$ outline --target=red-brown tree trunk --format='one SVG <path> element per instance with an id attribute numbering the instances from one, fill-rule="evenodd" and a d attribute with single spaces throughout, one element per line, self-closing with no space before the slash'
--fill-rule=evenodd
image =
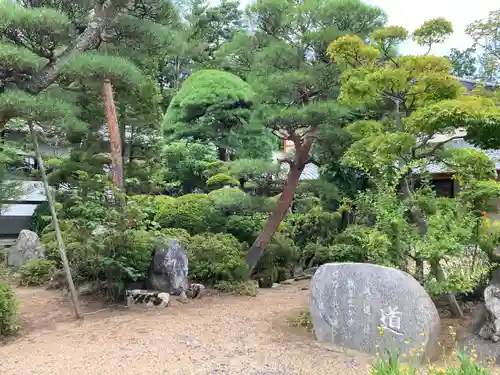
<path id="1" fill-rule="evenodd" d="M 112 163 L 113 175 L 113 180 L 115 185 L 119 190 L 120 192 L 124 192 L 124 178 L 122 154 L 122 145 L 119 127 L 117 119 L 116 110 L 113 95 L 112 85 L 109 79 L 105 79 L 103 85 L 104 106 L 106 119 L 108 124 Z"/>
<path id="2" fill-rule="evenodd" d="M 290 168 L 283 191 L 276 207 L 269 217 L 260 233 L 246 254 L 245 259 L 249 269 L 249 274 L 251 274 L 257 265 L 262 255 L 280 224 L 286 216 L 291 206 L 296 188 L 303 170 L 309 158 L 309 153 L 316 137 L 317 127 L 312 127 L 309 131 L 303 142 L 299 139 L 294 140 L 296 153 L 293 162 L 290 163 Z M 292 140 L 296 137 L 292 136 L 288 138 Z"/>

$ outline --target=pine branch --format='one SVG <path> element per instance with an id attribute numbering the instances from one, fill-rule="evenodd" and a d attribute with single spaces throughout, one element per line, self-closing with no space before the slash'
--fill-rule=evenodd
<path id="1" fill-rule="evenodd" d="M 114 0 L 106 5 L 105 0 L 95 0 L 93 15 L 84 32 L 77 37 L 76 40 L 51 62 L 47 64 L 30 80 L 25 83 L 22 88 L 26 91 L 34 95 L 39 93 L 51 85 L 58 77 L 62 67 L 76 54 L 86 51 L 91 48 L 100 41 L 101 35 L 105 29 L 115 18 L 123 7 L 127 6 L 128 0 Z"/>

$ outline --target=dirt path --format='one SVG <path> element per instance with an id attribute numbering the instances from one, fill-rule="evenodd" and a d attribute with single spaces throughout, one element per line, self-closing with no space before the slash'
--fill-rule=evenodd
<path id="1" fill-rule="evenodd" d="M 332 375 L 366 374 L 368 357 L 318 344 L 302 331 L 288 327 L 285 319 L 307 304 L 308 290 L 300 290 L 304 284 L 299 283 L 270 290 L 262 290 L 257 297 L 211 296 L 182 305 L 175 301 L 168 308 L 137 311 L 123 310 L 105 311 L 86 316 L 83 322 L 72 321 L 70 311 L 57 293 L 43 290 L 27 289 L 19 291 L 26 330 L 21 337 L 0 347 L 0 375 L 18 374 L 127 375 L 153 374 L 184 375 L 232 374 L 265 375 L 327 374 Z M 99 309 L 95 305 L 87 304 L 84 310 L 89 311 Z"/>

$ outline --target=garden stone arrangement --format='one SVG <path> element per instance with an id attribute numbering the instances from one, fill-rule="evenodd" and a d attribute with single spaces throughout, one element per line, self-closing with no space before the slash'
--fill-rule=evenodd
<path id="1" fill-rule="evenodd" d="M 183 300 L 188 299 L 186 294 L 188 283 L 187 277 L 188 273 L 188 259 L 185 251 L 177 239 L 165 239 L 165 243 L 156 246 L 151 266 L 150 273 L 148 280 L 148 286 L 152 289 L 178 296 Z"/>
<path id="2" fill-rule="evenodd" d="M 474 313 L 471 324 L 464 330 L 459 338 L 459 347 L 464 349 L 468 352 L 474 351 L 474 355 L 481 361 L 490 363 L 495 362 L 498 366 L 500 359 L 500 269 L 497 269 L 492 276 L 488 286 L 484 289 L 484 304 L 479 307 Z"/>
<path id="3" fill-rule="evenodd" d="M 44 249 L 42 244 L 37 234 L 29 230 L 22 230 L 19 234 L 17 240 L 13 246 L 9 248 L 7 255 L 7 264 L 10 266 L 21 266 L 31 260 L 42 259 L 44 258 Z"/>
<path id="4" fill-rule="evenodd" d="M 311 289 L 310 311 L 316 339 L 371 354 L 390 349 L 405 355 L 401 357 L 412 358 L 422 362 L 433 357 L 436 352 L 440 327 L 440 319 L 434 303 L 423 288 L 413 277 L 399 270 L 370 264 L 352 263 L 329 263 L 321 266 L 312 278 Z"/>

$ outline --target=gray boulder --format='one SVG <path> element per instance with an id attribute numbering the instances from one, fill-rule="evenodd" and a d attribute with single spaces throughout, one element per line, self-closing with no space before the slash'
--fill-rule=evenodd
<path id="1" fill-rule="evenodd" d="M 440 318 L 433 302 L 421 285 L 408 274 L 399 270 L 370 264 L 352 263 L 331 263 L 321 266 L 315 273 L 311 282 L 310 312 L 315 334 L 318 340 L 327 342 L 351 349 L 371 354 L 384 353 L 386 349 L 397 351 L 404 358 L 414 358 L 419 361 L 432 358 L 436 355 L 440 325 Z"/>
<path id="2" fill-rule="evenodd" d="M 40 259 L 44 259 L 44 250 L 41 242 L 37 234 L 29 230 L 22 230 L 19 235 L 17 239 L 15 244 L 8 250 L 7 259 L 7 264 L 11 266 L 20 266 L 31 260 Z"/>
<path id="3" fill-rule="evenodd" d="M 181 244 L 176 239 L 167 239 L 164 243 L 156 247 L 154 252 L 148 280 L 149 288 L 174 295 L 180 295 L 185 297 L 185 293 L 187 289 L 188 261 L 187 255 Z"/>

